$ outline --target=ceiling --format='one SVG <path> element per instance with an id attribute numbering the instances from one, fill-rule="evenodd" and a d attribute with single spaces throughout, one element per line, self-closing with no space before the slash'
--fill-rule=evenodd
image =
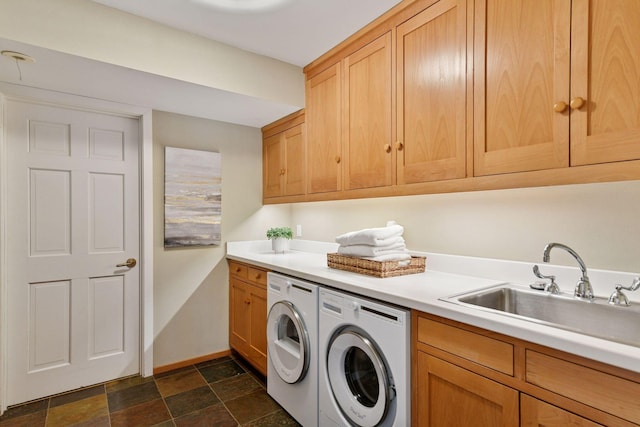
<path id="1" fill-rule="evenodd" d="M 236 12 L 206 4 L 208 0 L 92 0 L 104 5 L 115 8 L 176 28 L 190 32 L 249 51 L 267 56 L 302 67 L 308 64 L 400 2 L 400 0 L 290 0 L 280 1 L 281 5 L 252 12 L 240 11 Z M 257 3 L 257 1 L 241 0 L 226 0 L 225 3 Z"/>
<path id="2" fill-rule="evenodd" d="M 267 56 L 302 67 L 314 60 L 343 40 L 397 4 L 401 0 L 282 0 L 283 6 L 252 12 L 236 12 L 204 5 L 205 0 L 92 0 L 98 3 L 252 52 Z M 11 58 L 0 57 L 0 87 L 5 93 L 28 86 L 62 93 L 76 95 L 255 127 L 261 127 L 301 108 L 213 88 L 207 87 L 67 54 L 11 40 L 0 38 L 0 50 L 11 50 L 26 53 L 36 58 L 36 64 L 22 63 L 20 70 Z M 224 0 L 228 3 L 250 2 L 255 0 Z"/>

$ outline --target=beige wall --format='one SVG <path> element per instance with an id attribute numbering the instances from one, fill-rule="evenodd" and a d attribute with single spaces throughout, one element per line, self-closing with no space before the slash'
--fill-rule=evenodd
<path id="1" fill-rule="evenodd" d="M 248 240 L 265 238 L 266 224 L 280 224 L 283 217 L 285 225 L 290 213 L 290 206 L 261 207 L 261 135 L 259 129 L 161 112 L 153 112 L 153 126 L 154 224 L 154 366 L 162 366 L 228 349 L 228 271 L 225 256 L 225 242 L 232 240 Z M 164 146 L 177 147 L 220 152 L 222 161 L 222 245 L 218 247 L 170 249 L 163 248 L 164 194 Z"/>
<path id="2" fill-rule="evenodd" d="M 409 249 L 423 251 L 533 262 L 541 261 L 543 248 L 548 243 L 554 241 L 569 245 L 578 252 L 590 268 L 640 272 L 640 181 L 592 184 L 478 192 L 299 204 L 292 205 L 291 225 L 301 224 L 303 228 L 303 239 L 332 241 L 335 236 L 347 231 L 384 225 L 387 220 L 394 219 L 405 227 L 405 237 Z M 551 261 L 560 264 L 576 265 L 569 257 L 554 250 Z"/>

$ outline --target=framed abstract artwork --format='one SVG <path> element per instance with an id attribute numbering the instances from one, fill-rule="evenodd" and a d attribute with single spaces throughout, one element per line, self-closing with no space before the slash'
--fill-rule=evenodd
<path id="1" fill-rule="evenodd" d="M 164 208 L 165 224 L 164 231 L 164 248 L 220 245 L 221 239 L 221 204 L 222 200 L 221 189 L 221 153 L 170 147 L 165 147 L 165 185 Z"/>

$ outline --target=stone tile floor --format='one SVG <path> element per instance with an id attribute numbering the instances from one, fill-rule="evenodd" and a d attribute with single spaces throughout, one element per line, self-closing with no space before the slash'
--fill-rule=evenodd
<path id="1" fill-rule="evenodd" d="M 84 427 L 135 426 L 181 427 L 186 426 L 300 426 L 278 404 L 267 395 L 265 380 L 234 357 L 224 357 L 149 377 L 132 377 L 86 388 L 9 408 L 0 419 L 0 427 L 33 427 L 80 426 Z"/>

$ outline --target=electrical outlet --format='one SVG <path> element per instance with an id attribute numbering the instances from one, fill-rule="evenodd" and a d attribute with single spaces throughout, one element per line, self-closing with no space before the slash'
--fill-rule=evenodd
<path id="1" fill-rule="evenodd" d="M 302 227 L 299 223 L 297 226 L 296 224 L 296 237 L 301 237 L 302 235 Z"/>

